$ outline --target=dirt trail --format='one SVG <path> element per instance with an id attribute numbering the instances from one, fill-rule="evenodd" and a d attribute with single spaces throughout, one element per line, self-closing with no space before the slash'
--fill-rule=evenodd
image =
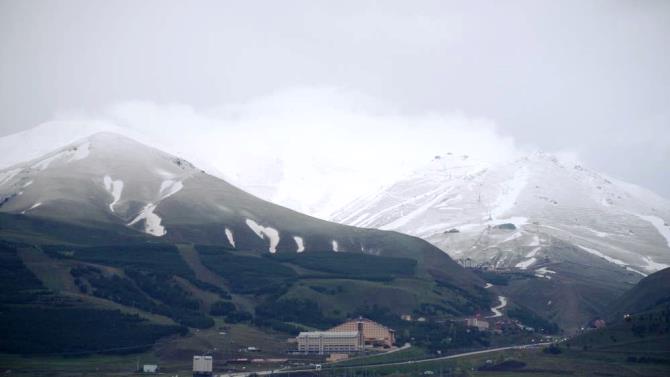
<path id="1" fill-rule="evenodd" d="M 74 283 L 74 280 L 70 273 L 70 268 L 62 262 L 56 259 L 51 258 L 42 251 L 34 247 L 26 247 L 18 249 L 18 254 L 28 269 L 32 271 L 43 284 L 48 288 L 55 291 L 64 291 L 78 293 L 80 292 Z"/>
<path id="2" fill-rule="evenodd" d="M 192 245 L 180 244 L 177 247 L 181 256 L 195 274 L 197 279 L 221 288 L 225 287 L 225 283 L 223 279 L 203 265 L 197 252 Z"/>

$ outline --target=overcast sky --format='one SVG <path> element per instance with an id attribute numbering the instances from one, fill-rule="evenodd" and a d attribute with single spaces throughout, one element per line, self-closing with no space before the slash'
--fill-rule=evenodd
<path id="1" fill-rule="evenodd" d="M 157 119 L 170 123 L 170 132 L 205 133 L 215 127 L 246 127 L 264 142 L 256 148 L 272 148 L 272 138 L 283 131 L 310 133 L 309 143 L 330 143 L 335 136 L 340 149 L 347 139 L 358 137 L 357 145 L 372 141 L 388 127 L 398 129 L 390 146 L 400 147 L 405 136 L 416 150 L 434 151 L 453 133 L 461 148 L 508 153 L 510 148 L 536 149 L 576 156 L 587 166 L 670 196 L 670 1 L 402 1 L 301 1 L 60 1 L 0 0 L 0 137 L 52 120 L 86 116 L 119 119 L 131 124 L 146 122 L 159 129 Z M 231 122 L 240 112 L 247 121 L 259 109 L 266 112 L 261 121 Z M 270 132 L 274 109 L 282 107 L 274 134 Z M 347 132 L 330 132 L 346 122 Z M 329 117 L 325 125 L 317 117 Z M 489 147 L 499 141 L 500 149 Z M 320 125 L 331 131 L 321 133 Z M 410 133 L 422 134 L 412 140 Z"/>

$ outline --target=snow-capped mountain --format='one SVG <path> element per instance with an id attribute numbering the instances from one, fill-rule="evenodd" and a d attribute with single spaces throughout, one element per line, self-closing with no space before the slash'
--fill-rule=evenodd
<path id="1" fill-rule="evenodd" d="M 470 258 L 476 263 L 491 263 L 499 267 L 515 267 L 530 271 L 539 267 L 543 258 L 551 256 L 546 245 L 555 238 L 575 246 L 585 254 L 590 254 L 609 264 L 642 276 L 670 265 L 670 202 L 642 188 L 609 178 L 578 165 L 566 166 L 550 155 L 537 153 L 509 163 L 492 164 L 480 162 L 468 156 L 445 155 L 436 157 L 424 168 L 371 196 L 358 199 L 334 215 L 333 220 L 345 224 L 399 231 L 427 239 L 455 258 Z"/>
<path id="2" fill-rule="evenodd" d="M 222 132 L 200 132 L 187 135 L 139 125 L 135 128 L 119 125 L 113 121 L 51 121 L 23 131 L 0 138 L 0 170 L 30 160 L 36 159 L 48 153 L 100 132 L 109 132 L 119 134 L 190 161 L 209 174 L 224 180 L 255 196 L 293 210 L 326 220 L 330 214 L 355 198 L 376 188 L 383 182 L 391 181 L 397 176 L 398 166 L 383 171 L 354 168 L 328 153 L 315 153 L 314 149 L 306 150 L 303 145 L 294 146 L 290 144 L 259 147 L 258 143 L 275 138 L 270 136 L 260 139 L 248 140 L 254 135 L 227 135 Z M 225 136 L 226 147 L 222 148 L 219 141 Z M 373 159 L 366 164 L 371 167 L 376 163 Z"/>
<path id="3" fill-rule="evenodd" d="M 464 155 L 437 156 L 423 168 L 372 195 L 358 199 L 334 214 L 333 221 L 356 226 L 399 231 L 426 239 L 465 265 L 491 267 L 503 270 L 504 282 L 496 282 L 498 292 L 525 305 L 568 330 L 575 330 L 604 310 L 611 299 L 619 295 L 646 275 L 670 265 L 670 202 L 642 188 L 609 178 L 578 165 L 564 165 L 551 155 L 537 153 L 511 162 L 486 163 Z"/>
<path id="4" fill-rule="evenodd" d="M 410 256 L 435 263 L 435 273 L 469 281 L 478 281 L 475 277 L 467 273 L 435 247 L 420 239 L 391 232 L 355 228 L 313 218 L 259 199 L 203 171 L 182 159 L 114 133 L 98 133 L 38 158 L 0 171 L 0 213 L 13 215 L 14 225 L 25 219 L 38 219 L 96 229 L 113 229 L 117 232 L 133 234 L 157 241 L 217 244 L 265 253 L 322 251 L 353 252 L 392 256 Z M 49 233 L 50 228 L 43 226 L 30 230 Z M 6 221 L 0 228 L 8 229 Z M 35 237 L 24 232 L 24 237 Z M 60 240 L 68 238 L 66 233 Z"/>

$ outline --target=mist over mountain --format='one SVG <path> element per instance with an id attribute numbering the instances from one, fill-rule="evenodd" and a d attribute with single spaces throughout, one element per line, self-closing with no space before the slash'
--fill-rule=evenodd
<path id="1" fill-rule="evenodd" d="M 37 157 L 97 132 L 107 131 L 121 134 L 188 160 L 208 172 L 261 198 L 306 214 L 326 219 L 334 212 L 361 195 L 375 190 L 402 177 L 445 148 L 461 153 L 475 153 L 487 159 L 514 158 L 520 149 L 511 137 L 502 134 L 494 121 L 456 111 L 422 114 L 401 114 L 388 104 L 377 103 L 375 99 L 350 90 L 310 87 L 283 91 L 242 103 L 202 110 L 183 105 L 170 105 L 147 102 L 127 102 L 111 105 L 103 111 L 80 114 L 64 113 L 51 122 L 0 138 L 0 147 L 7 152 L 0 156 L 0 167 L 5 167 Z"/>

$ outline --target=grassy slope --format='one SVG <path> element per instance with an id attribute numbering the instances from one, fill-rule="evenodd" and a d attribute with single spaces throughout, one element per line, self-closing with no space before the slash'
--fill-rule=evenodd
<path id="1" fill-rule="evenodd" d="M 434 292 L 435 285 L 429 281 L 418 279 L 398 279 L 391 283 L 342 279 L 306 279 L 293 286 L 283 297 L 288 298 L 308 298 L 319 302 L 323 310 L 331 316 L 336 317 L 344 317 L 362 307 L 370 307 L 375 305 L 389 308 L 398 315 L 406 313 L 411 314 L 422 303 L 440 303 L 444 297 Z M 319 287 L 333 291 L 342 291 L 336 294 L 322 293 L 317 291 L 311 287 Z"/>
<path id="2" fill-rule="evenodd" d="M 318 303 L 327 318 L 344 319 L 359 309 L 376 305 L 383 308 L 393 308 L 396 315 L 413 312 L 423 304 L 441 305 L 453 313 L 463 310 L 462 304 L 469 302 L 459 292 L 435 283 L 425 272 L 412 272 L 405 264 L 413 261 L 362 255 L 339 254 L 333 259 L 332 253 L 322 254 L 327 258 L 312 257 L 307 265 L 312 269 L 298 265 L 291 259 L 274 258 L 241 251 L 230 251 L 230 255 L 241 260 L 247 267 L 260 265 L 262 274 L 291 271 L 293 275 L 280 275 L 293 279 L 288 291 L 273 299 L 311 299 Z M 70 270 L 79 266 L 90 266 L 98 269 L 106 276 L 117 276 L 126 279 L 132 278 L 123 272 L 128 267 L 156 270 L 161 273 L 176 274 L 172 279 L 185 291 L 200 302 L 200 311 L 207 313 L 211 304 L 221 299 L 215 294 L 195 285 L 191 280 L 196 278 L 233 292 L 228 283 L 235 276 L 225 274 L 223 278 L 204 265 L 200 253 L 188 245 L 179 245 L 179 249 L 169 245 L 153 244 L 146 247 L 125 246 L 85 248 L 74 246 L 45 246 L 46 252 L 36 247 L 22 247 L 19 253 L 25 265 L 33 272 L 51 289 L 78 302 L 83 306 L 104 309 L 120 309 L 123 313 L 136 314 L 157 324 L 174 324 L 177 319 L 120 304 L 111 300 L 82 293 L 74 282 Z M 237 294 L 233 293 L 233 302 L 240 308 L 252 312 L 256 305 L 267 302 L 268 296 L 251 293 Z M 363 270 L 356 272 L 351 279 L 346 265 L 351 263 L 370 265 L 373 280 L 364 280 Z M 213 250 L 215 257 L 229 252 Z"/>
<path id="3" fill-rule="evenodd" d="M 0 213 L 0 239 L 16 242 L 22 242 L 30 244 L 76 244 L 80 245 L 103 244 L 122 244 L 142 242 L 148 238 L 144 235 L 125 227 L 106 224 L 97 224 L 93 222 L 88 224 L 71 224 L 52 220 L 5 213 Z"/>
<path id="4" fill-rule="evenodd" d="M 198 253 L 192 245 L 188 244 L 178 244 L 177 247 L 180 255 L 194 273 L 198 280 L 220 287 L 225 287 L 225 281 L 218 275 L 213 272 L 203 265 Z"/>
<path id="5" fill-rule="evenodd" d="M 54 260 L 46 255 L 39 249 L 35 247 L 23 247 L 18 249 L 18 255 L 29 270 L 38 277 L 47 288 L 55 291 L 74 292 L 79 292 L 74 283 L 73 279 L 69 272 L 70 266 L 65 262 Z"/>
<path id="6" fill-rule="evenodd" d="M 284 294 L 283 298 L 298 297 L 316 299 L 331 314 L 338 310 L 342 318 L 362 305 L 373 304 L 396 308 L 399 313 L 412 312 L 420 303 L 443 303 L 447 300 L 459 301 L 458 306 L 481 299 L 484 306 L 488 305 L 484 296 L 466 283 L 461 287 L 459 274 L 451 275 L 440 269 L 444 260 L 437 261 L 430 251 L 422 250 L 417 257 L 418 266 L 414 274 L 385 281 L 342 278 L 317 278 L 334 274 L 286 262 L 281 263 L 294 270 L 299 277 L 297 282 Z M 19 253 L 23 262 L 51 289 L 83 306 L 101 309 L 120 309 L 125 313 L 137 314 L 155 324 L 174 324 L 175 320 L 79 292 L 69 271 L 73 266 L 86 265 L 95 266 L 107 274 L 127 277 L 123 272 L 126 264 L 146 267 L 145 261 L 138 261 L 128 252 L 118 253 L 117 249 L 85 255 L 86 251 L 77 249 L 76 244 L 100 243 L 107 240 L 121 245 L 135 243 L 139 239 L 111 232 L 98 232 L 48 221 L 16 221 L 8 215 L 0 214 L 0 236 L 20 240 L 30 240 L 39 244 L 62 244 L 62 240 L 50 232 L 67 233 L 71 246 L 66 247 L 67 251 L 75 250 L 76 259 L 56 257 L 53 251 L 45 253 L 38 248 L 24 246 Z M 220 360 L 228 357 L 249 355 L 230 351 L 244 345 L 260 346 L 275 357 L 285 355 L 287 335 L 265 329 L 261 330 L 244 325 L 233 325 L 228 331 L 233 341 L 225 342 L 226 336 L 219 335 L 219 328 L 225 325 L 217 318 L 217 326 L 206 330 L 192 330 L 185 338 L 171 337 L 162 341 L 150 352 L 138 354 L 143 362 L 159 361 L 161 365 L 176 371 L 188 371 L 192 354 L 210 351 L 222 353 L 217 356 Z M 0 366 L 29 372 L 52 370 L 63 375 L 71 375 L 74 371 L 89 370 L 95 367 L 110 373 L 129 371 L 135 366 L 136 356 L 119 357 L 97 356 L 67 360 L 56 358 L 25 358 L 5 355 L 0 357 Z M 199 254 L 189 245 L 179 245 L 177 256 L 187 265 L 188 271 L 181 271 L 167 255 L 153 252 L 152 257 L 161 272 L 172 271 L 185 277 L 176 279 L 179 285 L 201 301 L 201 310 L 206 310 L 215 299 L 212 294 L 193 285 L 188 279 L 193 278 L 231 290 L 225 279 L 215 274 L 203 264 Z M 396 242 L 399 251 L 397 256 L 411 255 L 413 243 L 398 234 L 375 232 L 382 242 Z M 233 293 L 233 302 L 240 308 L 250 311 L 266 297 Z M 331 289 L 344 284 L 345 290 L 334 295 L 315 291 L 309 286 L 318 286 Z M 239 255 L 261 259 L 256 252 L 235 251 Z M 435 282 L 436 278 L 446 284 L 439 287 Z M 373 298 L 369 301 L 357 299 L 361 297 Z M 115 256 L 114 260 L 107 260 L 110 255 Z M 90 375 L 104 375 L 92 371 Z"/>
<path id="7" fill-rule="evenodd" d="M 431 304 L 445 299 L 459 302 L 454 312 L 466 310 L 463 302 L 486 309 L 490 304 L 490 295 L 480 287 L 484 285 L 475 276 L 459 267 L 441 252 L 423 241 L 393 232 L 384 232 L 373 230 L 355 230 L 365 233 L 372 244 L 392 246 L 388 252 L 388 256 L 409 257 L 417 261 L 416 276 L 425 282 L 417 285 L 419 294 L 409 292 L 407 287 L 399 286 L 395 291 L 405 304 L 398 310 L 404 312 L 411 311 L 411 305 L 424 299 Z M 127 228 L 99 227 L 95 224 L 85 228 L 71 224 L 60 223 L 55 221 L 0 213 L 0 238 L 15 239 L 40 244 L 66 243 L 83 245 L 136 243 L 143 240 L 143 236 Z M 179 244 L 179 253 L 199 280 L 221 287 L 222 279 L 203 265 L 201 260 L 189 244 Z M 248 311 L 252 311 L 255 303 L 247 297 L 233 294 L 235 303 Z M 350 231 L 354 228 L 336 226 L 312 218 L 315 227 Z M 440 280 L 447 289 L 439 289 L 445 297 L 438 297 L 428 286 L 430 281 Z M 333 302 L 332 297 L 315 297 L 325 300 L 324 305 L 336 309 L 337 303 Z M 68 277 L 50 277 L 46 274 L 41 274 L 45 280 L 60 279 L 67 283 Z M 365 291 L 365 283 L 355 283 L 357 291 Z M 376 284 L 384 292 L 389 292 L 388 285 Z M 357 305 L 351 305 L 347 308 L 339 305 L 342 312 L 351 310 Z M 295 220 L 301 223 L 308 217 L 296 215 Z M 313 275 L 323 274 L 323 271 L 306 270 Z M 304 267 L 293 265 L 293 269 L 300 271 Z M 245 255 L 259 255 L 255 251 Z M 290 292 L 294 296 L 300 293 Z M 68 287 L 69 292 L 73 287 Z"/>
<path id="8" fill-rule="evenodd" d="M 659 305 L 670 302 L 670 267 L 647 276 L 636 285 L 614 301 L 607 309 L 603 317 L 613 320 L 619 319 L 624 314 L 629 313 L 633 313 L 650 310 Z"/>
<path id="9" fill-rule="evenodd" d="M 70 261 L 56 260 L 43 253 L 39 248 L 33 247 L 24 247 L 19 249 L 18 254 L 27 268 L 49 289 L 71 299 L 81 302 L 83 306 L 88 306 L 102 309 L 119 310 L 124 313 L 131 314 L 135 314 L 154 323 L 161 324 L 173 325 L 176 323 L 171 319 L 164 316 L 151 313 L 135 308 L 122 305 L 115 302 L 90 295 L 82 294 L 75 285 L 69 270 L 77 264 Z M 106 267 L 116 273 L 120 273 L 117 269 Z"/>
<path id="10" fill-rule="evenodd" d="M 648 357 L 666 360 L 670 366 L 670 300 L 670 269 L 665 269 L 643 279 L 634 287 L 612 303 L 609 311 L 603 315 L 608 319 L 607 327 L 589 331 L 572 339 L 567 343 L 573 348 L 589 350 L 603 354 L 619 356 Z M 624 320 L 624 313 L 629 314 L 628 318 Z"/>
<path id="11" fill-rule="evenodd" d="M 265 357 L 284 357 L 287 345 L 285 337 L 280 334 L 264 332 L 246 325 L 226 325 L 219 321 L 216 326 L 211 329 L 194 332 L 185 337 L 177 337 L 162 339 L 151 351 L 130 355 L 119 356 L 105 355 L 95 355 L 84 357 L 27 357 L 16 355 L 0 354 L 0 372 L 12 369 L 12 375 L 23 376 L 45 375 L 54 376 L 132 376 L 137 363 L 158 363 L 163 370 L 173 374 L 190 375 L 193 355 L 208 351 L 214 356 L 216 370 L 224 369 L 223 360 L 232 358 Z M 261 347 L 262 352 L 251 354 L 240 350 L 249 346 Z"/>
<path id="12" fill-rule="evenodd" d="M 633 314 L 630 321 L 619 320 L 611 323 L 606 328 L 588 331 L 572 339 L 568 343 L 573 348 L 586 349 L 599 352 L 617 355 L 644 356 L 658 357 L 667 360 L 670 364 L 670 303 L 649 311 Z"/>
<path id="13" fill-rule="evenodd" d="M 668 366 L 660 364 L 648 364 L 628 363 L 623 359 L 604 356 L 596 353 L 577 351 L 567 351 L 557 355 L 544 354 L 540 349 L 526 349 L 522 350 L 509 350 L 483 354 L 448 360 L 389 366 L 351 367 L 347 369 L 346 374 L 351 376 L 378 375 L 411 376 L 425 376 L 426 371 L 432 371 L 435 377 L 441 375 L 472 376 L 492 376 L 496 377 L 519 376 L 529 376 L 538 377 L 562 375 L 581 376 L 639 376 L 660 377 L 667 376 L 670 370 Z M 487 360 L 497 364 L 509 359 L 521 361 L 527 365 L 519 369 L 510 371 L 477 371 L 479 367 L 486 365 Z M 345 371 L 342 367 L 335 363 L 333 371 L 328 370 L 322 374 L 326 376 L 343 375 Z"/>
<path id="14" fill-rule="evenodd" d="M 393 352 L 352 358 L 332 364 L 333 367 L 344 367 L 365 365 L 387 363 L 399 362 L 411 360 L 417 360 L 429 357 L 425 350 L 415 347 L 411 347 Z"/>

